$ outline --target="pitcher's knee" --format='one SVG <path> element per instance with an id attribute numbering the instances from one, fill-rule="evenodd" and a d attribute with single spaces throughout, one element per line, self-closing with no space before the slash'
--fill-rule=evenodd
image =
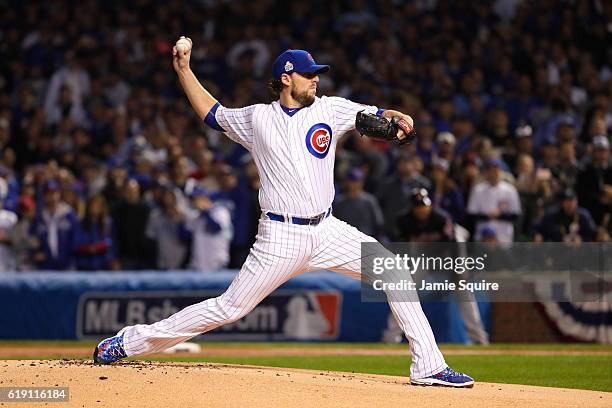
<path id="1" fill-rule="evenodd" d="M 222 320 L 222 324 L 226 324 L 234 322 L 238 320 L 248 313 L 252 308 L 242 305 L 229 302 L 221 296 L 217 298 L 218 311 Z"/>

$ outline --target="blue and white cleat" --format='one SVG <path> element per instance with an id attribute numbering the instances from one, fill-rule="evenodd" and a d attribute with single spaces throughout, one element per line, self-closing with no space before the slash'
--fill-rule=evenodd
<path id="1" fill-rule="evenodd" d="M 436 385 L 449 387 L 464 388 L 472 388 L 474 385 L 474 379 L 467 375 L 456 371 L 447 366 L 445 369 L 438 373 L 425 378 L 415 379 L 411 379 L 411 384 L 415 385 L 432 386 Z"/>
<path id="2" fill-rule="evenodd" d="M 123 335 L 121 334 L 113 337 L 108 338 L 101 341 L 95 349 L 93 355 L 93 359 L 95 363 L 102 364 L 109 364 L 117 361 L 123 358 L 126 358 L 127 356 L 123 347 Z"/>

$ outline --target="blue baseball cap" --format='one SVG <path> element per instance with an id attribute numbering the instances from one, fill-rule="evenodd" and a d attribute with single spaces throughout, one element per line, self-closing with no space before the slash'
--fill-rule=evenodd
<path id="1" fill-rule="evenodd" d="M 489 169 L 492 168 L 502 168 L 503 166 L 503 162 L 499 159 L 489 159 L 485 164 L 485 168 Z"/>
<path id="2" fill-rule="evenodd" d="M 58 182 L 55 180 L 50 180 L 46 181 L 43 187 L 43 192 L 58 191 L 60 187 Z"/>
<path id="3" fill-rule="evenodd" d="M 492 238 L 496 238 L 497 236 L 496 230 L 492 227 L 491 226 L 487 226 L 483 228 L 480 233 L 481 237 L 481 239 Z"/>
<path id="4" fill-rule="evenodd" d="M 191 193 L 191 198 L 205 197 L 209 197 L 210 199 L 210 192 L 206 189 L 204 187 L 198 186 L 196 187 L 195 187 Z"/>
<path id="5" fill-rule="evenodd" d="M 348 172 L 347 176 L 347 180 L 352 181 L 362 181 L 365 175 L 363 171 L 359 168 L 358 167 L 354 167 Z"/>
<path id="6" fill-rule="evenodd" d="M 289 49 L 280 54 L 273 63 L 272 70 L 274 79 L 279 79 L 283 73 L 290 74 L 293 72 L 302 73 L 317 73 L 317 74 L 326 72 L 330 69 L 330 65 L 317 65 L 310 53 L 303 50 L 299 50 Z"/>

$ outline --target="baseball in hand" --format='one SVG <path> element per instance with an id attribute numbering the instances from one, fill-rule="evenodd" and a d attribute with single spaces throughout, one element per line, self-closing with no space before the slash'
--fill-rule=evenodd
<path id="1" fill-rule="evenodd" d="M 188 52 L 191 48 L 191 42 L 188 40 L 183 36 L 182 35 L 178 41 L 177 41 L 175 46 L 176 46 L 177 51 L 181 53 Z"/>

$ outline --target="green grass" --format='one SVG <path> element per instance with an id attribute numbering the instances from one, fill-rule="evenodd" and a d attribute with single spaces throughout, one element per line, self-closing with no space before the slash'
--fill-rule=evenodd
<path id="1" fill-rule="evenodd" d="M 447 356 L 446 360 L 454 369 L 468 373 L 478 381 L 490 382 L 522 384 L 555 387 L 585 389 L 612 392 L 612 356 L 535 356 L 497 355 L 495 356 Z M 240 364 L 309 369 L 327 371 L 340 371 L 405 376 L 409 374 L 410 357 L 397 356 L 287 356 L 283 357 L 250 357 L 246 358 L 210 357 L 205 359 L 197 358 L 167 358 L 162 361 L 200 361 L 230 364 Z"/>
<path id="2" fill-rule="evenodd" d="M 201 345 L 207 349 L 228 348 L 238 348 L 273 349 L 282 348 L 323 348 L 327 349 L 342 348 L 357 348 L 390 350 L 401 349 L 407 349 L 407 344 L 360 343 L 288 342 L 267 343 L 257 342 L 200 342 Z M 525 350 L 576 351 L 603 351 L 612 352 L 612 344 L 605 345 L 595 344 L 563 343 L 540 343 L 536 344 L 524 343 L 496 343 L 489 346 L 472 346 L 456 344 L 446 344 L 442 343 L 439 347 L 443 350 L 493 350 Z M 94 347 L 98 342 L 90 341 L 56 340 L 0 340 L 0 347 L 77 347 L 81 346 L 88 347 Z"/>

